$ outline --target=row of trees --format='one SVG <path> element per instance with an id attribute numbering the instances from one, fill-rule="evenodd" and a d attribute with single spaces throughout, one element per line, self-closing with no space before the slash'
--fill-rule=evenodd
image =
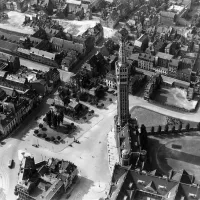
<path id="1" fill-rule="evenodd" d="M 63 124 L 64 117 L 64 113 L 61 111 L 59 114 L 55 112 L 52 110 L 50 110 L 50 111 L 46 113 L 46 118 L 45 116 L 46 123 L 50 126 L 48 127 L 54 126 L 56 129 L 58 125 L 59 127 L 61 122 Z"/>

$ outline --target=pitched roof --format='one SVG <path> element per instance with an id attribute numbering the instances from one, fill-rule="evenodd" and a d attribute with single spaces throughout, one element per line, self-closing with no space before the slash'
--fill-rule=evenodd
<path id="1" fill-rule="evenodd" d="M 180 60 L 178 59 L 171 59 L 170 62 L 171 65 L 178 67 L 180 62 Z"/>
<path id="2" fill-rule="evenodd" d="M 83 53 L 84 49 L 84 45 L 79 43 L 75 43 L 75 42 L 62 39 L 54 37 L 51 38 L 51 43 L 64 49 L 65 50 L 70 50 L 70 49 L 78 51 L 79 53 Z"/>
<path id="3" fill-rule="evenodd" d="M 146 192 L 157 193 L 157 190 L 153 181 L 152 181 L 144 187 L 144 190 L 148 191 Z"/>
<path id="4" fill-rule="evenodd" d="M 13 82 L 22 83 L 20 84 L 25 84 L 25 83 L 27 79 L 19 76 L 18 75 L 10 74 L 8 76 L 7 74 L 6 80 L 8 80 Z"/>
<path id="5" fill-rule="evenodd" d="M 140 59 L 148 61 L 153 62 L 155 58 L 156 57 L 152 55 L 147 53 L 139 53 L 138 59 Z"/>
<path id="6" fill-rule="evenodd" d="M 30 54 L 33 54 L 39 56 L 44 57 L 51 60 L 55 60 L 55 54 L 54 53 L 50 53 L 46 51 L 40 50 L 35 48 L 31 48 L 30 50 Z"/>
<path id="7" fill-rule="evenodd" d="M 173 170 L 171 179 L 176 181 L 179 182 L 188 184 L 192 184 L 193 182 L 193 176 L 187 173 L 187 171 L 183 170 L 179 171 L 174 171 Z"/>
<path id="8" fill-rule="evenodd" d="M 17 50 L 18 46 L 18 44 L 12 43 L 4 40 L 0 40 L 0 48 L 3 49 L 13 52 L 15 52 Z"/>
<path id="9" fill-rule="evenodd" d="M 160 14 L 163 18 L 164 17 L 174 18 L 176 14 L 172 12 L 162 11 L 161 10 Z"/>
<path id="10" fill-rule="evenodd" d="M 162 52 L 158 52 L 156 56 L 159 58 L 170 60 L 174 57 L 173 55 L 164 53 Z"/>

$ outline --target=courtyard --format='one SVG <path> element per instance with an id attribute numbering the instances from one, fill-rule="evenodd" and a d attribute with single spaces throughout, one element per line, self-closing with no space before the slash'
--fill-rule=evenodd
<path id="1" fill-rule="evenodd" d="M 162 104 L 163 104 L 179 108 L 182 108 L 189 111 L 195 109 L 198 102 L 194 100 L 189 101 L 188 99 L 187 101 L 187 91 L 183 89 L 177 88 L 167 88 L 163 87 L 159 90 L 158 90 L 155 96 L 154 100 Z"/>

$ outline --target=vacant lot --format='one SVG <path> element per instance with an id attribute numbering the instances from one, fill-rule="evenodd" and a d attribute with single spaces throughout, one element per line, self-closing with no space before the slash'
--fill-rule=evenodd
<path id="1" fill-rule="evenodd" d="M 10 19 L 1 21 L 0 26 L 0 28 L 7 29 L 7 30 L 21 33 L 29 35 L 27 34 L 33 34 L 35 32 L 32 27 L 22 26 L 22 25 L 25 19 L 25 15 L 27 15 L 31 17 L 30 15 L 24 13 L 20 13 L 15 11 L 10 11 L 8 12 L 7 13 L 9 18 Z"/>
<path id="2" fill-rule="evenodd" d="M 155 97 L 155 100 L 161 103 L 164 103 L 168 105 L 174 106 L 179 108 L 183 108 L 187 110 L 191 110 L 195 109 L 196 105 L 197 105 L 197 101 L 192 101 L 194 100 L 188 101 L 186 97 L 187 97 L 187 91 L 183 90 L 184 89 L 174 88 L 166 88 L 162 87 L 157 93 Z"/>

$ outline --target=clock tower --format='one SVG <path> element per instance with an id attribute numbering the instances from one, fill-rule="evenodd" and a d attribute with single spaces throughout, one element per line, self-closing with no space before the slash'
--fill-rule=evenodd
<path id="1" fill-rule="evenodd" d="M 119 33 L 120 47 L 119 52 L 119 56 L 118 60 L 115 65 L 116 71 L 117 91 L 117 96 L 118 94 L 117 101 L 117 115 L 115 119 L 115 126 L 116 126 L 121 129 L 128 121 L 130 117 L 129 112 L 129 70 L 128 65 L 126 61 L 125 44 L 126 38 L 127 40 L 128 33 L 126 29 L 121 29 Z"/>

